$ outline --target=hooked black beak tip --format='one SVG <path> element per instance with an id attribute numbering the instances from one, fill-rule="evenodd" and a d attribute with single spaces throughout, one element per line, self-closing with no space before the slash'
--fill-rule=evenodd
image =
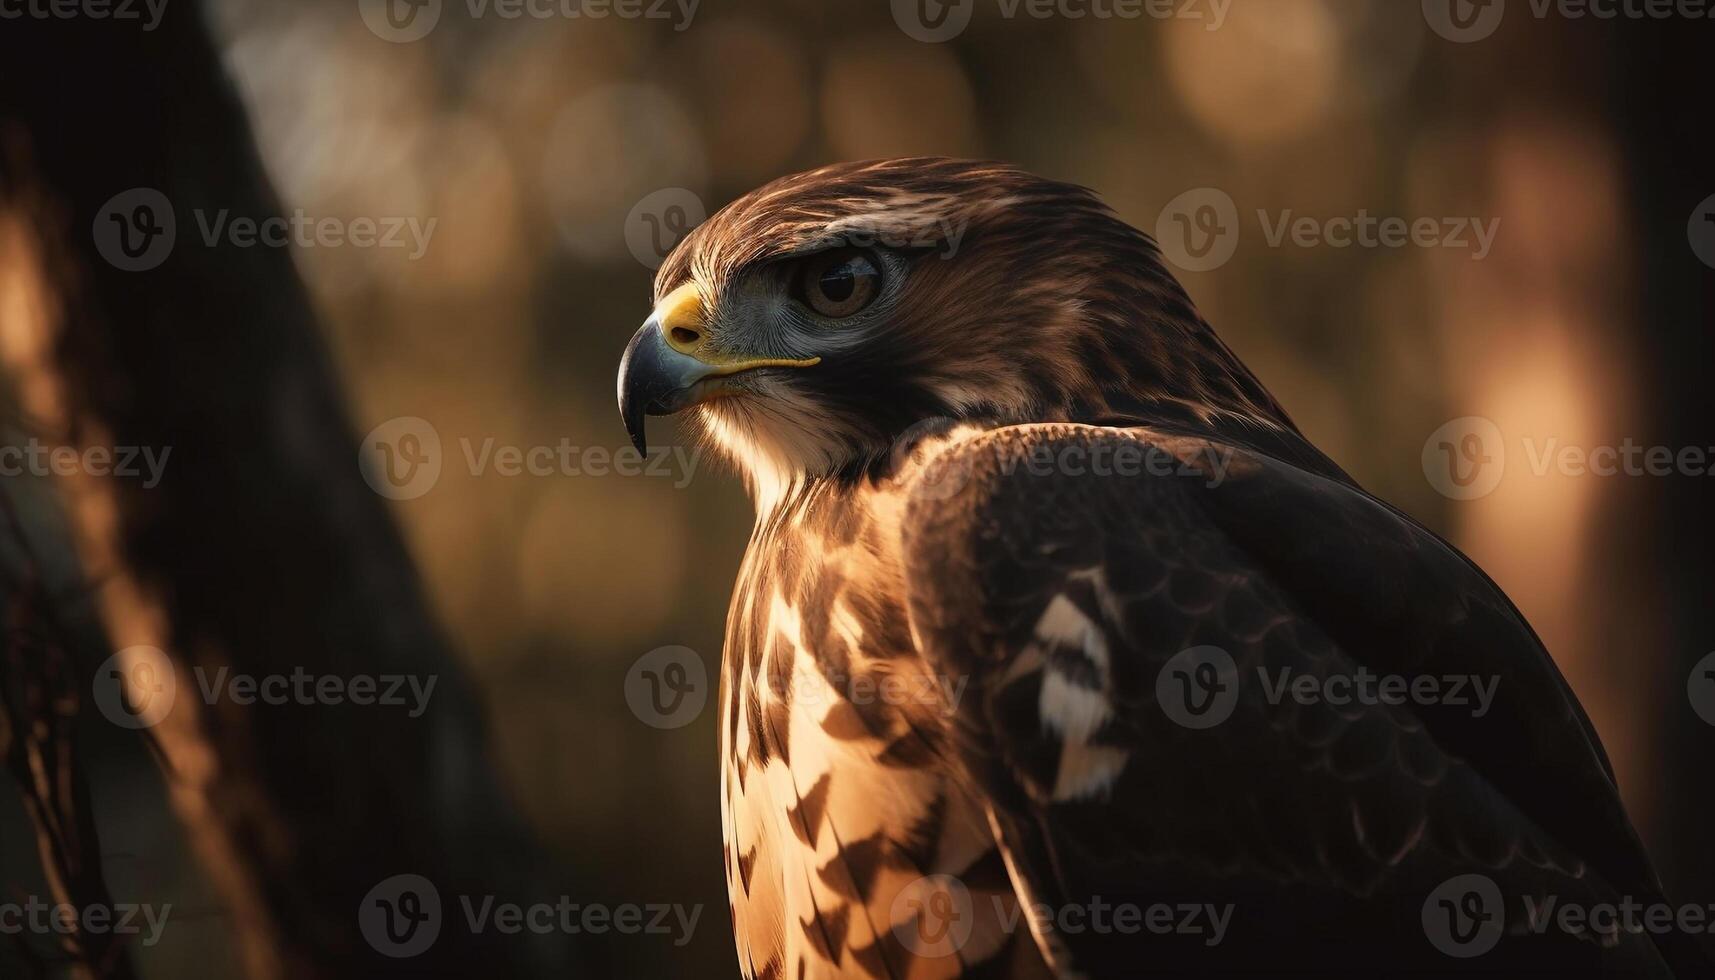
<path id="1" fill-rule="evenodd" d="M 647 454 L 646 424 L 645 420 L 647 400 L 638 389 L 642 387 L 649 387 L 648 370 L 639 371 L 638 352 L 644 340 L 648 327 L 634 335 L 623 354 L 618 373 L 617 386 L 618 404 L 620 415 L 630 441 L 640 454 Z"/>
<path id="2" fill-rule="evenodd" d="M 643 414 L 640 410 L 627 410 L 631 407 L 622 404 L 621 411 L 629 439 L 640 455 L 647 456 L 647 448 L 646 429 Z"/>

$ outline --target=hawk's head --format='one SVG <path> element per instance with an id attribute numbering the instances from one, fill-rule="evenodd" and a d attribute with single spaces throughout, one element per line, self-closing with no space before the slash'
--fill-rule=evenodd
<path id="1" fill-rule="evenodd" d="M 1287 426 L 1276 403 L 1204 323 L 1146 235 L 1122 222 L 1087 189 L 1040 178 L 999 163 L 922 158 L 832 165 L 778 180 L 736 200 L 686 236 L 664 263 L 655 281 L 656 309 L 627 346 L 619 376 L 620 410 L 634 442 L 644 445 L 643 416 L 693 408 L 702 427 L 756 482 L 849 470 L 886 453 L 895 438 L 918 421 L 943 417 L 1011 422 L 1095 418 L 1165 402 L 1206 417 L 1228 414 Z"/>

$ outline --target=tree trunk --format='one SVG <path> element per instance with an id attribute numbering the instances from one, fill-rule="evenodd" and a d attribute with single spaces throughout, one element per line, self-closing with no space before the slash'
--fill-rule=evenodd
<path id="1" fill-rule="evenodd" d="M 503 976 L 566 975 L 565 939 L 467 930 L 458 897 L 524 903 L 538 900 L 541 859 L 495 775 L 478 700 L 425 603 L 420 582 L 383 500 L 359 476 L 356 444 L 305 287 L 286 249 L 203 242 L 194 215 L 275 216 L 281 211 L 258 163 L 245 117 L 193 3 L 168 4 L 157 30 L 113 19 L 15 20 L 0 26 L 0 355 L 42 440 L 76 448 L 145 447 L 168 454 L 159 484 L 82 472 L 58 480 L 76 545 L 113 649 L 156 647 L 169 656 L 177 693 L 170 713 L 151 730 L 164 754 L 173 804 L 230 911 L 251 977 Z M 295 703 L 245 706 L 199 696 L 199 678 L 229 675 L 406 676 L 436 683 L 426 712 L 414 719 L 398 707 Z M 440 935 L 428 951 L 408 959 L 380 955 L 360 927 L 359 908 L 377 885 L 397 874 L 421 875 L 439 892 Z M 137 217 L 128 234 L 173 216 L 177 236 L 164 262 L 135 272 L 116 266 L 111 227 Z M 101 213 L 111 197 L 138 187 L 161 192 L 171 214 Z"/>

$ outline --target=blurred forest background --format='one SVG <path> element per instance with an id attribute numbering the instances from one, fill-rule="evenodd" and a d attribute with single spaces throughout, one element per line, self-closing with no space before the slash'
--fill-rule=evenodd
<path id="1" fill-rule="evenodd" d="M 612 394 L 619 351 L 649 308 L 652 268 L 638 248 L 651 194 L 681 187 L 709 211 L 770 178 L 835 160 L 928 154 L 999 158 L 1099 190 L 1127 221 L 1153 233 L 1164 206 L 1187 190 L 1218 187 L 1235 202 L 1242 232 L 1230 262 L 1180 276 L 1210 322 L 1271 387 L 1307 434 L 1369 489 L 1450 538 L 1496 578 L 1542 635 L 1606 741 L 1629 805 L 1677 901 L 1715 901 L 1708 775 L 1715 737 L 1687 703 L 1689 667 L 1715 647 L 1708 505 L 1715 476 L 1598 476 L 1532 472 L 1523 444 L 1715 446 L 1709 392 L 1712 271 L 1687 239 L 1715 182 L 1707 145 L 1709 27 L 1687 22 L 1538 18 L 1516 2 L 1492 37 L 1462 43 L 1436 33 L 1419 3 L 1394 0 L 1236 0 L 1214 30 L 1215 4 L 1191 2 L 1202 18 L 1006 17 L 998 0 L 975 0 L 968 26 L 945 43 L 925 43 L 902 26 L 901 3 L 721 0 L 659 17 L 504 17 L 449 0 L 427 37 L 397 43 L 370 29 L 356 3 L 213 0 L 208 21 L 285 214 L 435 220 L 426 248 L 295 248 L 358 435 L 405 416 L 427 420 L 442 442 L 442 475 L 425 494 L 387 503 L 488 716 L 500 778 L 573 896 L 584 901 L 703 904 L 697 930 L 682 947 L 660 936 L 590 936 L 593 972 L 719 978 L 735 973 L 721 869 L 715 707 L 673 730 L 643 723 L 625 697 L 625 676 L 641 655 L 668 644 L 692 648 L 715 676 L 726 604 L 753 515 L 738 481 L 709 458 L 680 456 L 667 476 L 473 474 L 463 445 L 626 447 Z M 177 904 L 160 945 L 132 952 L 143 977 L 229 976 L 239 969 L 228 917 L 192 855 L 144 746 L 96 719 L 80 730 L 114 896 Z M 1270 246 L 1255 215 L 1352 216 L 1498 220 L 1492 248 Z M 1505 433 L 1508 468 L 1491 494 L 1463 501 L 1440 494 L 1422 465 L 1426 442 L 1445 422 L 1482 415 Z M 0 887 L 18 895 L 38 888 L 33 833 L 12 789 L 0 783 Z M 9 476 L 0 487 L 33 520 L 49 521 L 40 486 Z M 68 551 L 40 543 L 60 582 L 77 579 Z M 656 438 L 692 453 L 693 443 L 658 420 Z M 42 29 L 27 21 L 3 21 L 0 33 Z M 0 940 L 0 974 L 18 955 Z M 181 211 L 180 241 L 197 232 Z"/>

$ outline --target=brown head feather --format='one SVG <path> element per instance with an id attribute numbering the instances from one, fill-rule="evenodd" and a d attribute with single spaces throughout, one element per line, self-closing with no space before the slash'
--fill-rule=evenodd
<path id="1" fill-rule="evenodd" d="M 841 466 L 885 450 L 894 437 L 922 419 L 945 417 L 1018 421 L 1079 420 L 1161 413 L 1294 434 L 1285 412 L 1199 315 L 1148 236 L 1123 222 L 1087 188 L 1037 177 L 1007 164 L 939 158 L 913 158 L 838 164 L 782 178 L 737 199 L 690 233 L 669 256 L 655 280 L 657 298 L 692 280 L 712 306 L 756 271 L 840 244 L 873 244 L 899 253 L 906 277 L 885 316 L 854 345 L 840 348 L 813 371 L 770 380 L 769 393 L 792 396 L 766 405 L 761 398 L 723 399 L 700 407 L 704 422 L 764 442 L 777 427 L 804 422 L 798 441 L 817 444 L 819 452 L 784 454 L 799 466 Z"/>

